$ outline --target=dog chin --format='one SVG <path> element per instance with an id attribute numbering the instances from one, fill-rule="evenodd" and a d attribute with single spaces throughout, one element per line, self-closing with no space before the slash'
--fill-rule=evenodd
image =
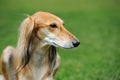
<path id="1" fill-rule="evenodd" d="M 66 49 L 70 49 L 75 47 L 70 46 L 72 47 L 62 47 L 62 48 Z"/>

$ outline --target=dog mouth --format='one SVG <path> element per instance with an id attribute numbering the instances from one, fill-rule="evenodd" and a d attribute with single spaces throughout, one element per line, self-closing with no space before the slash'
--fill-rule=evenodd
<path id="1" fill-rule="evenodd" d="M 66 41 L 62 42 L 60 42 L 57 40 L 53 38 L 45 38 L 45 40 L 49 45 L 53 45 L 53 46 L 62 48 L 67 49 L 75 48 L 76 47 L 80 44 L 78 40 L 75 40 L 71 42 L 69 41 L 64 42 Z"/>
<path id="2" fill-rule="evenodd" d="M 72 46 L 67 47 L 59 45 L 57 43 L 53 42 L 52 41 L 53 45 L 53 46 L 58 47 L 59 47 L 66 49 L 70 49 L 75 47 Z"/>

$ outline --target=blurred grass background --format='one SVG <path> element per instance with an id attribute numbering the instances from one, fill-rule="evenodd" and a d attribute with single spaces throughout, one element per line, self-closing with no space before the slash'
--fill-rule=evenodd
<path id="1" fill-rule="evenodd" d="M 60 17 L 65 21 L 65 25 L 67 29 L 78 37 L 81 42 L 81 44 L 78 48 L 70 50 L 59 49 L 59 51 L 61 58 L 61 66 L 55 78 L 55 80 L 120 80 L 120 0 L 0 0 L 0 53 L 2 53 L 2 51 L 5 47 L 9 45 L 13 45 L 15 47 L 17 43 L 19 26 L 23 19 L 26 18 L 26 14 L 27 14 L 31 15 L 37 11 L 46 11 L 55 14 Z"/>

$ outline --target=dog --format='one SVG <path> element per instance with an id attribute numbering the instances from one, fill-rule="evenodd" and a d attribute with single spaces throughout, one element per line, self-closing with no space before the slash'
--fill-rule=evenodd
<path id="1" fill-rule="evenodd" d="M 66 48 L 64 49 L 69 49 L 77 47 L 80 43 L 80 41 L 72 34 L 65 29 L 63 20 L 62 20 L 58 17 L 50 13 L 46 12 L 37 12 L 31 16 L 28 16 L 22 23 L 20 29 L 20 33 L 18 41 L 17 47 L 15 48 L 11 46 L 6 47 L 3 51 L 3 53 L 1 59 L 1 68 L 4 80 L 53 80 L 53 78 L 55 75 L 57 70 L 58 70 L 60 63 L 60 57 L 57 52 L 57 47 Z"/>

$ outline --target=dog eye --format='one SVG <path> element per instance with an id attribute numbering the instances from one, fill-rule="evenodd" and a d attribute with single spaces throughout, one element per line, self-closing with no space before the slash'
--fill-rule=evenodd
<path id="1" fill-rule="evenodd" d="M 50 27 L 55 28 L 57 28 L 57 25 L 55 24 L 51 24 Z"/>

